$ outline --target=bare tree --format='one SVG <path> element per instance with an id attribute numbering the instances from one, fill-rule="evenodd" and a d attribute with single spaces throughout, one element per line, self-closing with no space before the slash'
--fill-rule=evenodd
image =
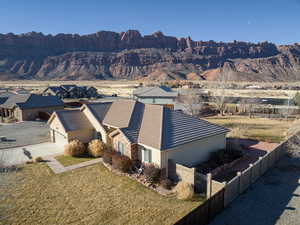
<path id="1" fill-rule="evenodd" d="M 225 73 L 221 73 L 218 77 L 216 81 L 216 87 L 215 87 L 217 91 L 213 97 L 213 101 L 214 101 L 216 105 L 216 109 L 222 114 L 220 115 L 224 115 L 224 113 L 226 106 L 226 90 L 228 83 L 227 85 L 228 75 Z"/>
<path id="2" fill-rule="evenodd" d="M 188 89 L 181 93 L 178 98 L 179 104 L 180 102 L 183 107 L 185 112 L 190 115 L 196 117 L 194 116 L 199 116 L 200 113 L 203 106 L 203 103 L 204 101 L 202 97 L 200 92 L 195 89 Z"/>

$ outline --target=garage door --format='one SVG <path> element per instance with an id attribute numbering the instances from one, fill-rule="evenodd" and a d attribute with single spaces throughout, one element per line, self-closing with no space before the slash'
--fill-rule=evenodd
<path id="1" fill-rule="evenodd" d="M 64 147 L 64 145 L 68 144 L 67 138 L 65 136 L 58 132 L 54 130 L 53 131 L 54 140 L 53 140 L 55 144 L 57 144 L 59 146 Z"/>

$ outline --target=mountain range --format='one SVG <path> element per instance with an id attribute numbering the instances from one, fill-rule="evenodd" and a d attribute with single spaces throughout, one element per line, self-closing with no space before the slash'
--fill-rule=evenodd
<path id="1" fill-rule="evenodd" d="M 47 80 L 82 80 L 105 79 L 123 79 L 132 80 L 136 79 L 159 80 L 187 79 L 192 80 L 204 79 L 209 80 L 215 80 L 221 77 L 234 81 L 300 81 L 300 42 L 293 45 L 277 45 L 268 42 L 254 43 L 235 41 L 226 43 L 211 41 L 193 41 L 191 37 L 181 38 L 166 36 L 159 31 L 152 34 L 143 36 L 135 29 L 120 33 L 108 31 L 102 31 L 88 35 L 68 34 L 46 35 L 34 32 L 15 35 L 14 33 L 0 34 L 0 80 L 26 79 Z"/>

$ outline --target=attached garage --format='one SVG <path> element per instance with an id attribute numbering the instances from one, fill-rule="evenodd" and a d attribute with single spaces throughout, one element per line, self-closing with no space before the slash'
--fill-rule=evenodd
<path id="1" fill-rule="evenodd" d="M 50 125 L 50 134 L 52 142 L 53 142 L 62 147 L 64 147 L 70 140 L 77 139 L 85 143 L 89 142 L 93 137 L 95 132 L 93 127 L 82 111 L 77 109 L 75 110 L 63 110 L 54 112 L 47 123 Z"/>
<path id="2" fill-rule="evenodd" d="M 68 145 L 68 139 L 66 135 L 62 134 L 58 131 L 54 130 L 49 131 L 51 132 L 51 138 L 52 142 L 58 145 L 59 146 L 64 147 L 67 143 Z"/>

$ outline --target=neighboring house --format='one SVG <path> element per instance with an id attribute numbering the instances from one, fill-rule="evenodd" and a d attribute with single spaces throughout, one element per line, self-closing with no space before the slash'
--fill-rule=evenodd
<path id="1" fill-rule="evenodd" d="M 137 101 L 129 100 L 120 100 L 112 103 L 93 103 L 84 105 L 80 110 L 72 111 L 67 110 L 55 112 L 48 121 L 51 129 L 52 141 L 61 146 L 66 144 L 73 139 L 78 139 L 86 143 L 93 139 L 101 139 L 103 142 L 111 144 L 119 152 L 129 157 L 134 160 L 138 160 L 144 163 L 152 163 L 167 170 L 169 160 L 188 166 L 193 166 L 208 159 L 211 152 L 226 148 L 226 135 L 229 130 L 221 126 L 174 111 L 160 105 L 144 104 Z M 60 136 L 66 137 L 62 140 Z"/>
<path id="2" fill-rule="evenodd" d="M 141 87 L 133 91 L 133 98 L 136 100 L 146 104 L 156 104 L 170 106 L 171 106 L 172 109 L 176 103 L 176 101 L 178 94 L 177 92 L 173 92 L 170 88 L 164 86 L 161 86 L 157 87 Z"/>
<path id="3" fill-rule="evenodd" d="M 54 111 L 64 108 L 64 103 L 60 99 L 55 96 L 41 96 L 33 94 L 25 94 L 23 95 L 13 95 L 7 98 L 0 106 L 0 116 L 4 117 L 13 118 L 17 119 L 19 121 L 34 120 L 39 117 L 40 113 L 45 113 L 50 114 Z"/>
<path id="4" fill-rule="evenodd" d="M 47 88 L 43 91 L 43 95 L 46 96 L 56 96 L 60 98 L 93 98 L 98 96 L 98 94 L 97 89 L 91 86 L 87 86 L 67 85 L 62 85 L 60 86 L 51 86 Z"/>
<path id="5" fill-rule="evenodd" d="M 62 88 L 57 86 L 51 86 L 47 88 L 43 91 L 43 95 L 46 96 L 56 96 L 62 99 L 68 97 L 68 92 Z"/>

